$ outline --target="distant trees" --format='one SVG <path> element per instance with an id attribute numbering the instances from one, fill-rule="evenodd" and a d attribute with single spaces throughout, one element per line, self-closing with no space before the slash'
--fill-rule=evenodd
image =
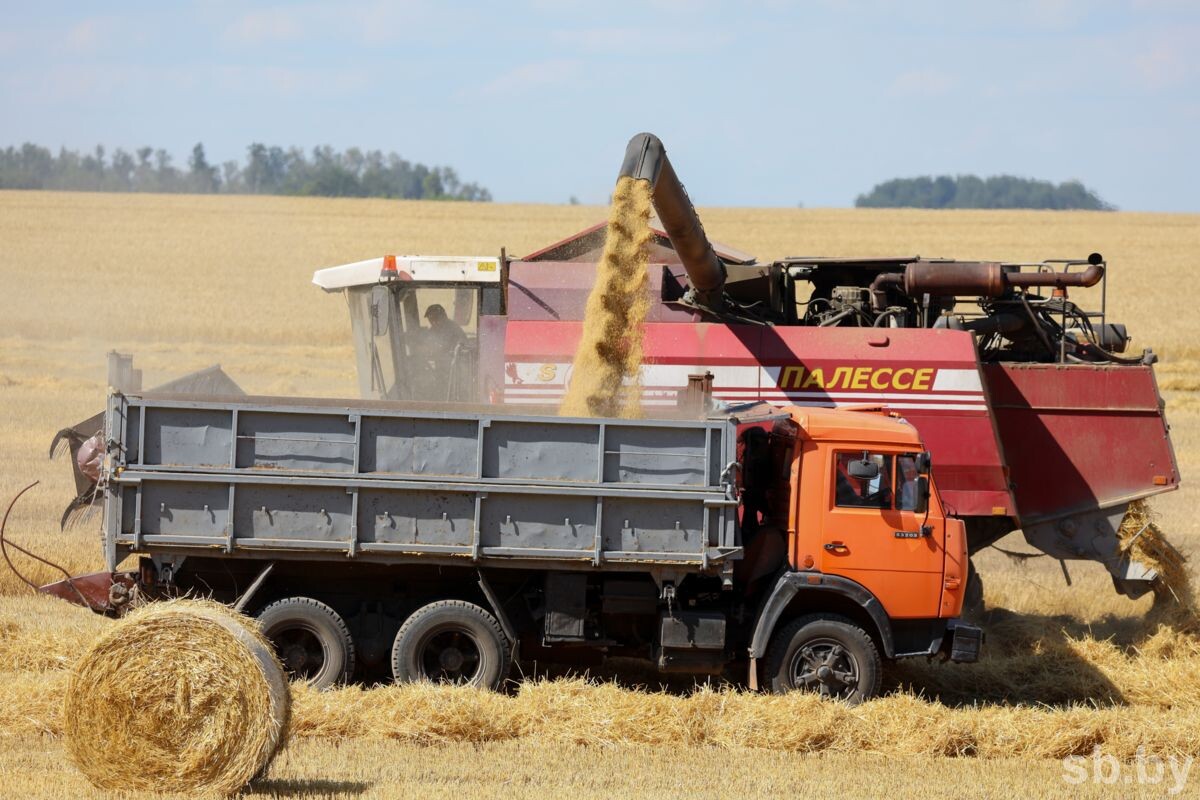
<path id="1" fill-rule="evenodd" d="M 87 155 L 63 148 L 56 154 L 44 147 L 28 143 L 0 150 L 0 189 L 33 189 L 135 192 L 267 194 L 454 200 L 487 202 L 492 199 L 489 191 L 475 183 L 463 183 L 452 167 L 431 167 L 376 150 L 364 152 L 355 147 L 341 152 L 327 146 L 315 148 L 307 155 L 303 150 L 253 143 L 248 147 L 245 163 L 231 160 L 218 165 L 210 163 L 201 142 L 193 146 L 185 171 L 174 166 L 169 152 L 144 146 L 131 153 L 119 148 L 109 157 L 101 145 Z"/>
<path id="2" fill-rule="evenodd" d="M 894 179 L 877 185 L 868 193 L 857 196 L 856 207 L 976 208 L 989 209 L 1055 209 L 1114 210 L 1114 206 L 1107 203 L 1078 181 L 1068 181 L 1057 185 L 1051 182 L 1004 175 L 982 179 L 972 174 L 954 177 L 947 176 Z"/>

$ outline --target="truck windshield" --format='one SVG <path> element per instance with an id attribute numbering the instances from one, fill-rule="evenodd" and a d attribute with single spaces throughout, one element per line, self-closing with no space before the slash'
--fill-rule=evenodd
<path id="1" fill-rule="evenodd" d="M 354 288 L 347 290 L 361 395 L 366 398 L 405 401 L 449 401 L 470 402 L 476 399 L 476 347 L 480 290 L 478 286 L 420 285 L 395 282 Z"/>

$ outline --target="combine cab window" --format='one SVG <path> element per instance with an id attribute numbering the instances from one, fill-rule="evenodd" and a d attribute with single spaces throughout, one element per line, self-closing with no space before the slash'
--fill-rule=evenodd
<path id="1" fill-rule="evenodd" d="M 476 400 L 477 357 L 476 352 L 480 290 L 478 286 L 414 285 L 398 282 L 352 288 L 347 292 L 354 334 L 361 394 L 369 398 L 405 401 L 447 401 L 470 402 Z"/>
<path id="2" fill-rule="evenodd" d="M 892 508 L 892 456 L 880 454 L 867 454 L 857 453 L 837 453 L 835 472 L 836 494 L 836 505 L 844 507 L 855 507 L 888 509 Z M 851 475 L 851 463 L 865 461 L 877 466 L 877 474 L 872 478 L 856 478 Z"/>

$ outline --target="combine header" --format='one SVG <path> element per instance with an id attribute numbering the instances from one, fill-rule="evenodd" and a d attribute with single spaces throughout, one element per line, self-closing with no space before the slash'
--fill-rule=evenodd
<path id="1" fill-rule="evenodd" d="M 1119 592 L 1135 598 L 1150 590 L 1156 574 L 1122 550 L 1116 534 L 1130 502 L 1178 487 L 1179 477 L 1149 352 L 1127 358 L 1128 331 L 1106 315 L 1106 262 L 1097 252 L 1080 259 L 1022 263 L 961 261 L 904 256 L 891 258 L 789 257 L 766 263 L 710 242 L 658 138 L 641 133 L 629 142 L 620 175 L 650 181 L 661 227 L 654 244 L 641 378 L 644 406 L 675 406 L 693 374 L 711 372 L 714 397 L 732 403 L 756 400 L 810 406 L 882 405 L 916 425 L 930 449 L 947 507 L 966 524 L 972 553 L 1020 528 L 1031 545 L 1056 558 L 1092 560 L 1104 564 Z M 522 258 L 393 256 L 317 271 L 314 283 L 349 299 L 363 395 L 377 399 L 498 402 L 510 405 L 554 406 L 565 393 L 603 234 L 601 225 Z M 431 305 L 441 305 L 464 335 L 450 353 L 435 353 L 422 319 Z M 1071 289 L 1098 287 L 1099 307 L 1087 309 L 1070 300 Z"/>

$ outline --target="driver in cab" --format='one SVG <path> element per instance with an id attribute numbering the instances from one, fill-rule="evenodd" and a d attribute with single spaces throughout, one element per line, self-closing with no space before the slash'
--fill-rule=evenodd
<path id="1" fill-rule="evenodd" d="M 430 304 L 423 315 L 429 325 L 425 337 L 427 354 L 434 370 L 436 386 L 436 396 L 444 398 L 451 382 L 451 374 L 458 356 L 468 345 L 468 337 L 460 326 L 450 318 L 441 304 Z"/>
<path id="2" fill-rule="evenodd" d="M 443 306 L 439 304 L 431 304 L 424 313 L 424 317 L 429 324 L 429 340 L 432 344 L 431 348 L 434 359 L 448 365 L 453 358 L 457 348 L 467 344 L 467 336 L 459 325 L 449 318 Z"/>

